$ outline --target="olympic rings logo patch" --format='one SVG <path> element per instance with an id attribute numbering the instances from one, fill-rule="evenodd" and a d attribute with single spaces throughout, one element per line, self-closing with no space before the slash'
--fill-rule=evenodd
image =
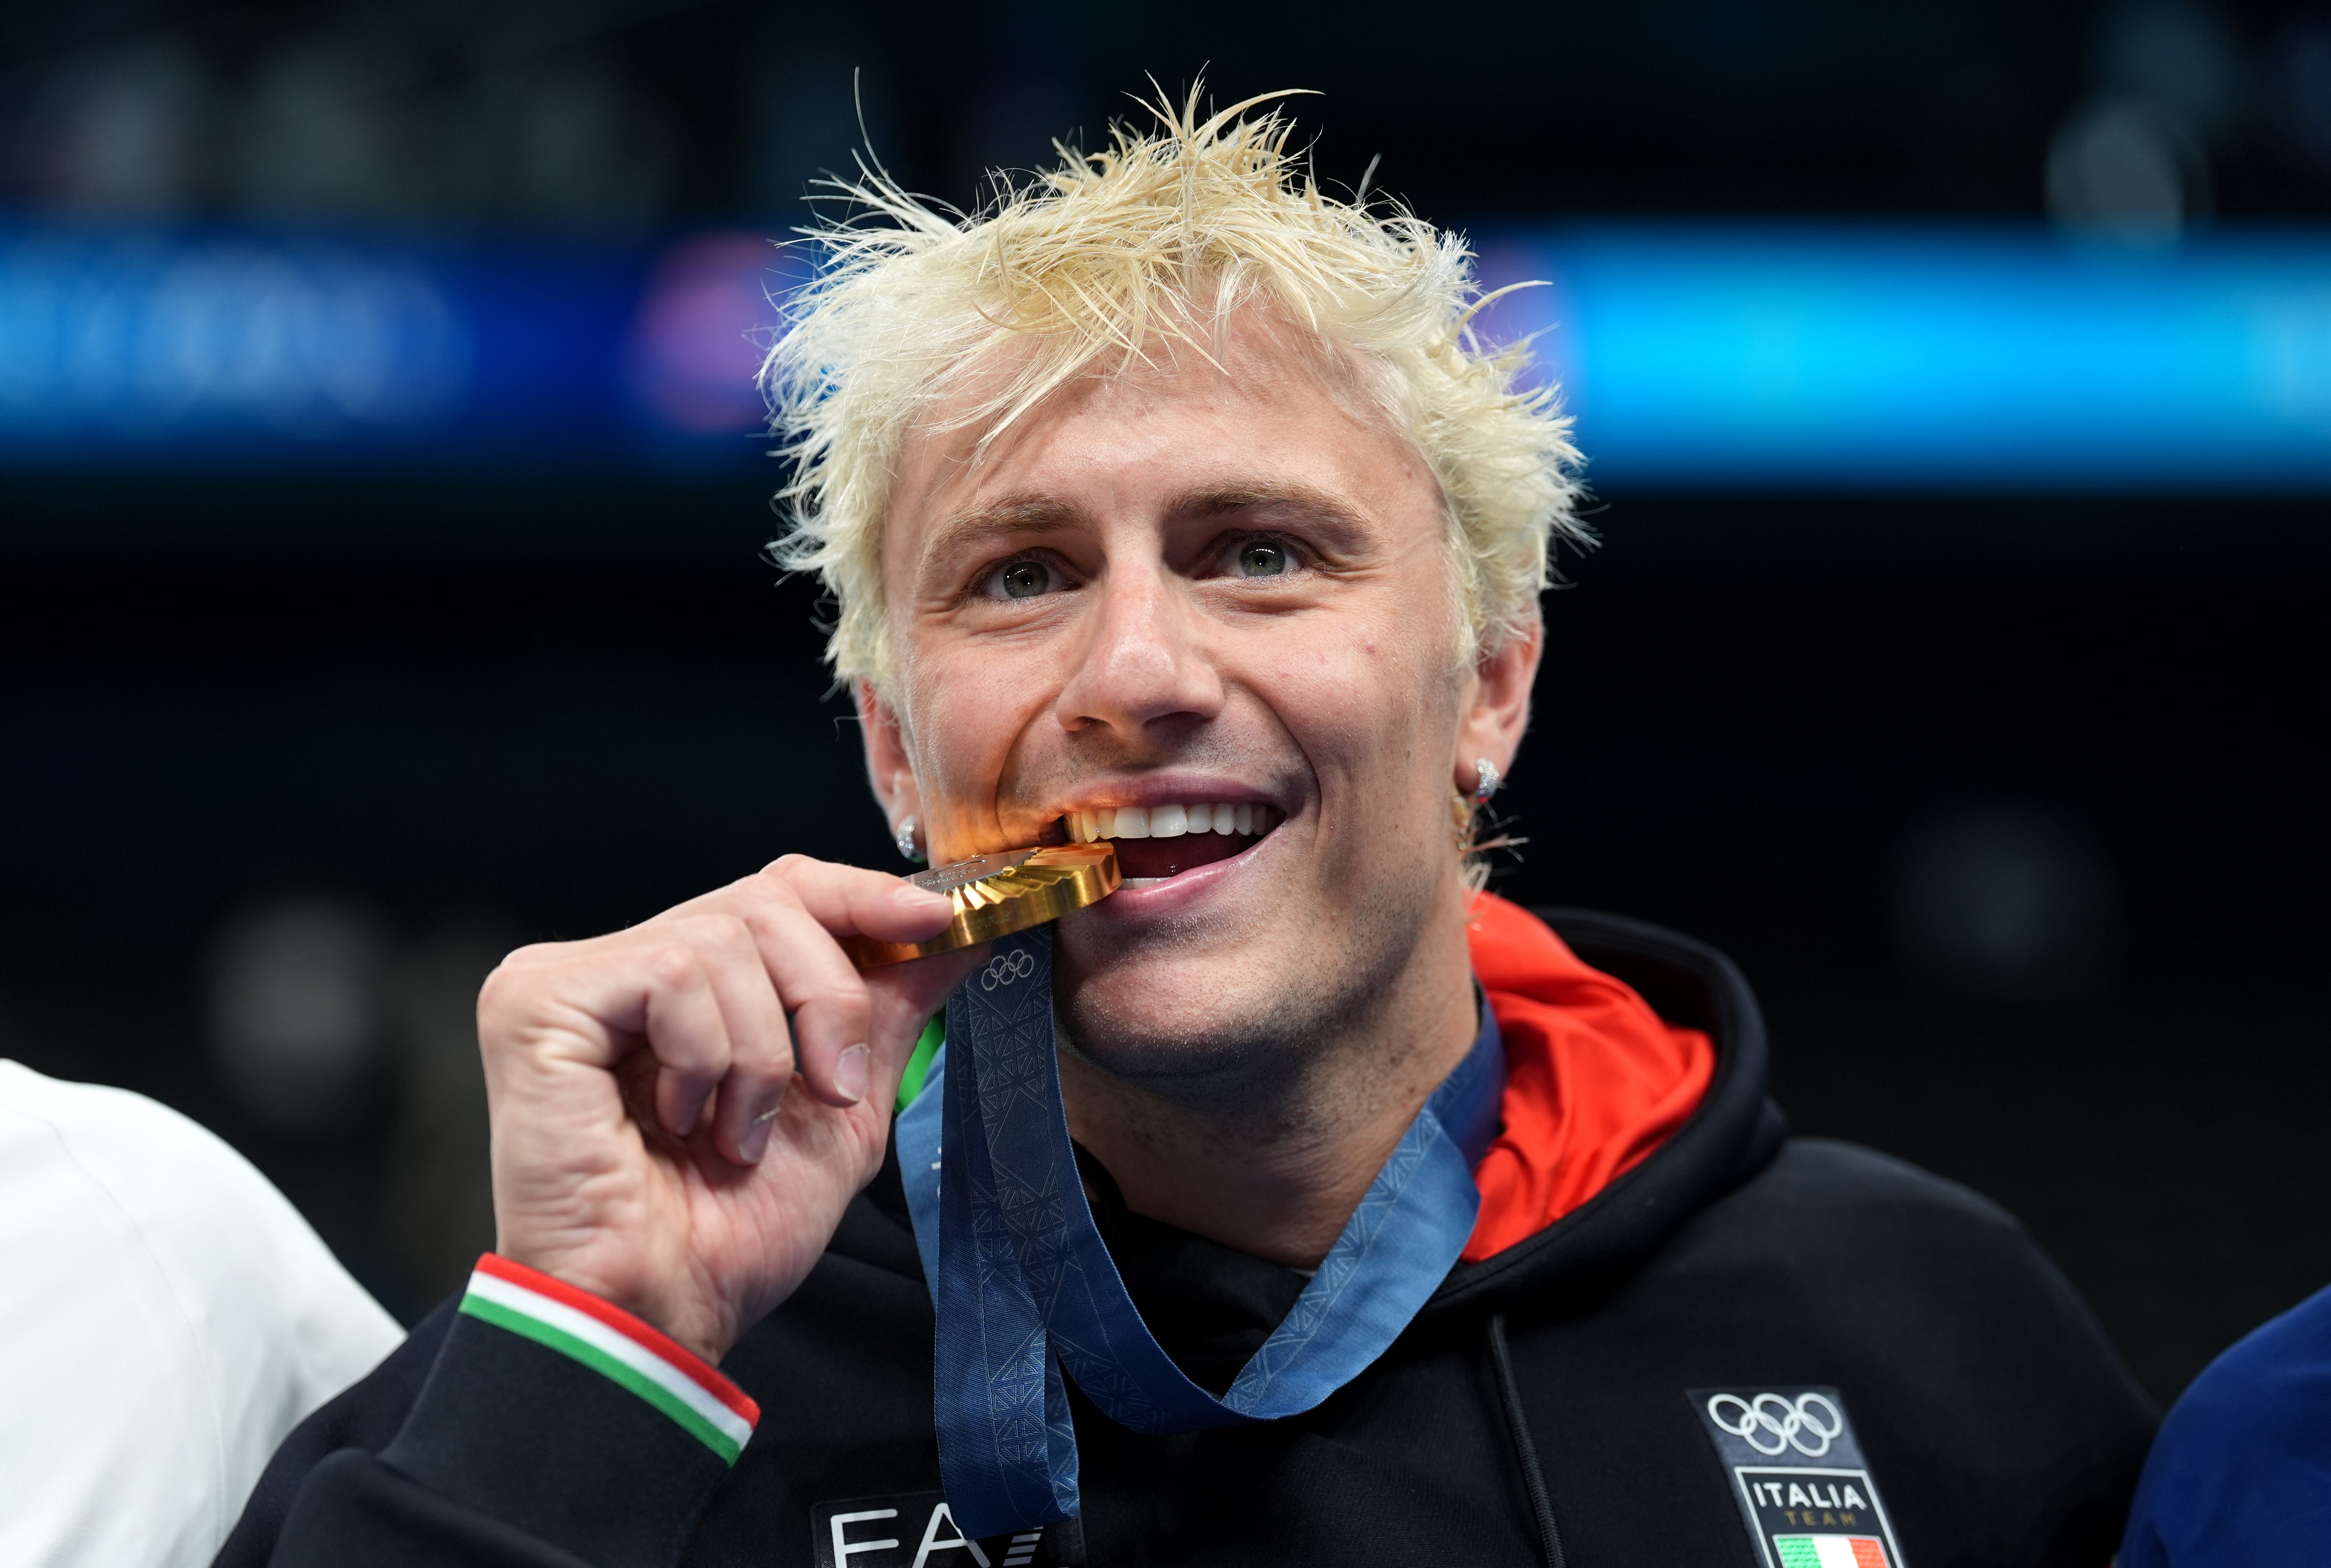
<path id="1" fill-rule="evenodd" d="M 1747 1400 L 1730 1392 L 1713 1395 L 1707 1403 L 1708 1417 L 1717 1429 L 1741 1439 L 1761 1454 L 1776 1457 L 1791 1447 L 1808 1459 L 1823 1457 L 1844 1429 L 1844 1418 L 1835 1403 L 1819 1392 L 1807 1392 L 1793 1401 L 1779 1393 L 1761 1392 Z"/>
<path id="2" fill-rule="evenodd" d="M 991 992 L 1001 986 L 1008 986 L 1031 974 L 1036 966 L 1034 958 L 1026 951 L 1020 948 L 993 960 L 980 974 L 980 984 L 983 990 Z"/>

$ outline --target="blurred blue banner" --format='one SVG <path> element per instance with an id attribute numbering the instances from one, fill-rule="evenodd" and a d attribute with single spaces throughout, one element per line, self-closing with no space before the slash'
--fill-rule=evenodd
<path id="1" fill-rule="evenodd" d="M 1543 278 L 1551 286 L 1510 295 L 1484 312 L 1493 337 L 1537 332 L 1539 356 L 1561 381 L 1597 487 L 1722 489 L 2324 491 L 2331 489 L 2331 231 L 2217 232 L 2173 248 L 2129 249 L 2066 239 L 2035 228 L 1600 225 L 1481 234 L 1483 273 L 1491 285 Z"/>
<path id="2" fill-rule="evenodd" d="M 148 465 L 610 468 L 750 461 L 766 448 L 753 375 L 777 316 L 768 292 L 780 285 L 781 249 L 754 235 L 710 234 L 654 248 L 579 240 L 408 242 L 259 233 L 163 233 L 0 225 L 0 464 L 86 469 Z"/>
<path id="3" fill-rule="evenodd" d="M 2220 231 L 2155 251 L 2098 247 L 2029 227 L 1604 224 L 1483 226 L 1475 233 L 1488 283 L 1546 280 L 1484 311 L 1481 330 L 1498 338 L 1533 332 L 1548 371 L 1559 377 L 1600 489 L 2331 491 L 2331 230 Z M 731 470 L 766 461 L 752 374 L 777 319 L 772 299 L 803 263 L 759 234 L 712 233 L 659 246 L 147 229 L 0 223 L 0 467 L 81 470 L 167 466 Z"/>

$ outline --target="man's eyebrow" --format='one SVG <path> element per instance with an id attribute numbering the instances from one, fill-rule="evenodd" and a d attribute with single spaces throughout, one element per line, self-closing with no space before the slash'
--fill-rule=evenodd
<path id="1" fill-rule="evenodd" d="M 1185 497 L 1176 509 L 1185 514 L 1204 517 L 1264 507 L 1289 508 L 1335 521 L 1357 522 L 1360 516 L 1347 499 L 1299 481 L 1270 481 L 1262 483 L 1210 488 Z"/>
<path id="2" fill-rule="evenodd" d="M 1080 515 L 1076 508 L 1055 499 L 1039 496 L 1005 497 L 948 518 L 938 527 L 925 554 L 928 559 L 983 538 L 1048 532 L 1075 525 Z"/>
<path id="3" fill-rule="evenodd" d="M 1000 498 L 944 520 L 937 528 L 925 552 L 926 561 L 936 561 L 963 546 L 993 538 L 1051 532 L 1077 526 L 1085 519 L 1081 509 L 1055 497 L 1033 494 Z M 1361 518 L 1346 498 L 1299 481 L 1271 481 L 1210 487 L 1184 495 L 1172 508 L 1180 515 L 1204 518 L 1264 507 L 1290 508 L 1333 522 L 1357 523 Z"/>

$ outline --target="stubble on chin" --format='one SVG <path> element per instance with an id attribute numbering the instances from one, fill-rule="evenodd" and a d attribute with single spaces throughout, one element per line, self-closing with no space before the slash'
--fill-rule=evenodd
<path id="1" fill-rule="evenodd" d="M 1072 1055 L 1130 1089 L 1214 1113 L 1245 1105 L 1267 1120 L 1267 1107 L 1287 1104 L 1296 1085 L 1315 1073 L 1337 1070 L 1337 1048 L 1385 998 L 1415 957 L 1437 895 L 1432 878 L 1395 878 L 1396 895 L 1360 898 L 1318 923 L 1334 936 L 1327 945 L 1277 933 L 1268 945 L 1239 944 L 1227 955 L 1195 933 L 1163 936 L 1147 951 L 1095 956 L 1092 974 L 1079 974 L 1075 955 L 1066 964 L 1056 1005 L 1062 1045 Z M 1139 972 L 1153 965 L 1164 972 L 1154 985 Z"/>

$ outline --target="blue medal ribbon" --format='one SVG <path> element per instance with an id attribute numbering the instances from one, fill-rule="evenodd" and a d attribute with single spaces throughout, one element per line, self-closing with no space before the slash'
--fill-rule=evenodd
<path id="1" fill-rule="evenodd" d="M 1094 1222 L 1070 1145 L 1060 1085 L 1054 1029 L 1051 927 L 1042 927 L 996 940 L 990 963 L 958 986 L 947 1004 L 948 1041 L 896 1130 L 910 1212 L 937 1316 L 936 1413 L 944 1487 L 957 1527 L 974 1538 L 1038 1527 L 1078 1513 L 1078 1457 L 1062 1371 L 1110 1418 L 1144 1433 L 1180 1432 L 1278 1419 L 1316 1407 L 1384 1354 L 1455 1263 L 1473 1228 L 1480 1199 L 1470 1171 L 1497 1132 L 1503 1079 L 1502 1044 L 1485 1002 L 1477 1043 L 1419 1112 L 1293 1307 L 1220 1399 L 1191 1381 L 1162 1350 L 1133 1304 Z"/>

